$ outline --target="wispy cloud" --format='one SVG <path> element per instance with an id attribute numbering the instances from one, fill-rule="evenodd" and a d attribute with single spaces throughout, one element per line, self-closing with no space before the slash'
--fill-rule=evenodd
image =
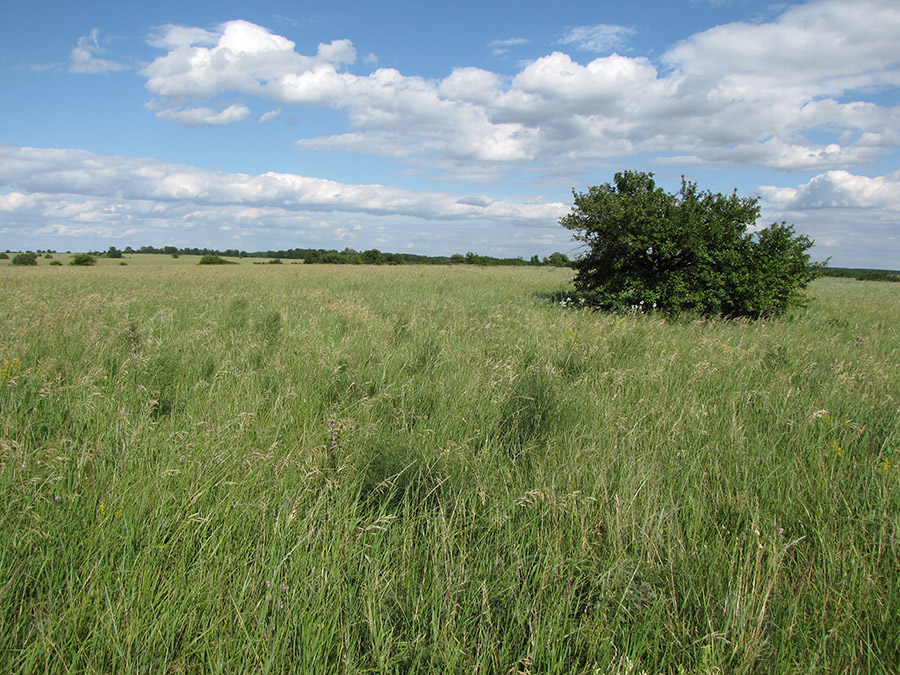
<path id="1" fill-rule="evenodd" d="M 130 66 L 100 57 L 106 50 L 100 46 L 98 38 L 99 30 L 95 27 L 88 35 L 80 37 L 76 46 L 71 50 L 69 71 L 73 73 L 88 74 L 101 74 L 129 69 Z"/>
<path id="2" fill-rule="evenodd" d="M 42 73 L 54 71 L 63 69 L 63 65 L 59 63 L 50 62 L 48 63 L 44 63 L 32 64 L 26 67 L 29 71 L 37 73 Z"/>
<path id="3" fill-rule="evenodd" d="M 189 128 L 195 128 L 222 125 L 242 121 L 250 115 L 250 109 L 245 106 L 235 104 L 220 110 L 215 110 L 205 107 L 176 110 L 167 109 L 157 112 L 157 116 L 177 122 Z"/>
<path id="4" fill-rule="evenodd" d="M 492 49 L 492 53 L 496 55 L 500 55 L 508 53 L 511 47 L 521 46 L 530 43 L 531 41 L 524 38 L 517 37 L 513 38 L 502 39 L 491 41 L 488 46 Z"/>
<path id="5" fill-rule="evenodd" d="M 280 108 L 276 108 L 267 112 L 260 116 L 259 121 L 261 123 L 265 123 L 270 121 L 274 119 L 280 115 L 282 111 Z"/>
<path id="6" fill-rule="evenodd" d="M 570 45 L 582 50 L 599 53 L 609 52 L 622 47 L 625 43 L 627 38 L 635 33 L 634 29 L 626 26 L 602 24 L 587 26 L 580 26 L 573 28 L 557 42 L 562 45 Z"/>
<path id="7" fill-rule="evenodd" d="M 172 24 L 168 24 L 152 29 L 146 40 L 149 45 L 165 50 L 171 50 L 198 45 L 211 46 L 216 44 L 219 38 L 217 33 L 205 29 Z"/>

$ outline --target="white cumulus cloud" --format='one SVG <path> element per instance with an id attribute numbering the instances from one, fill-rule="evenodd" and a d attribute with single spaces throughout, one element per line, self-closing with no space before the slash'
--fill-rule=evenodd
<path id="1" fill-rule="evenodd" d="M 834 255 L 838 258 L 838 266 L 871 267 L 872 258 L 888 261 L 885 265 L 895 270 L 900 259 L 900 172 L 874 177 L 857 175 L 844 170 L 831 170 L 815 176 L 796 187 L 761 186 L 756 190 L 761 199 L 764 217 L 771 221 L 788 221 L 816 241 L 814 252 L 819 260 Z"/>
<path id="2" fill-rule="evenodd" d="M 761 186 L 758 190 L 764 198 L 784 209 L 817 209 L 840 208 L 870 209 L 900 214 L 900 171 L 885 176 L 871 177 L 856 175 L 844 170 L 833 170 L 815 176 L 806 183 L 795 188 L 779 188 L 775 186 Z"/>
<path id="3" fill-rule="evenodd" d="M 356 52 L 348 39 L 319 44 L 316 56 L 305 56 L 296 52 L 294 42 L 247 21 L 237 20 L 222 24 L 217 31 L 170 25 L 156 30 L 148 40 L 149 44 L 168 51 L 143 68 L 141 74 L 147 78 L 145 87 L 157 97 L 151 104 L 163 118 L 180 121 L 188 126 L 197 126 L 198 113 L 181 109 L 185 102 L 208 99 L 222 92 L 237 92 L 275 100 L 292 101 L 290 91 L 296 78 L 318 67 L 329 69 L 355 62 Z M 236 122 L 247 118 L 233 111 L 226 115 L 219 115 L 215 124 Z"/>
<path id="4" fill-rule="evenodd" d="M 481 171 L 491 175 L 529 163 L 540 169 L 643 153 L 690 162 L 754 165 L 789 171 L 822 171 L 865 166 L 900 144 L 900 107 L 874 103 L 871 92 L 900 87 L 900 9 L 894 0 L 816 0 L 788 8 L 769 22 L 725 24 L 690 36 L 663 53 L 660 66 L 645 57 L 610 54 L 582 63 L 560 50 L 526 63 L 512 78 L 476 67 L 459 67 L 437 81 L 383 67 L 362 76 L 351 72 L 357 52 L 348 39 L 319 44 L 314 55 L 304 55 L 292 41 L 246 21 L 229 21 L 213 31 L 172 26 L 158 30 L 151 43 L 167 51 L 142 71 L 156 108 L 169 118 L 188 123 L 215 97 L 238 94 L 266 99 L 282 105 L 332 107 L 346 111 L 349 127 L 336 135 L 298 139 L 297 147 L 376 153 L 466 176 Z M 572 29 L 560 43 L 607 52 L 632 34 L 629 28 L 603 24 Z M 519 38 L 495 43 L 498 49 L 521 42 Z M 238 121 L 246 116 L 231 115 L 222 122 Z"/>

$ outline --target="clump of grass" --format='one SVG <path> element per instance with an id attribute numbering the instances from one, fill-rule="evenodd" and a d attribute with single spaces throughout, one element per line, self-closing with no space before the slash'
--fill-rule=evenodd
<path id="1" fill-rule="evenodd" d="M 530 365 L 525 368 L 523 372 L 516 374 L 500 405 L 497 422 L 497 442 L 512 458 L 521 458 L 532 446 L 543 446 L 553 434 L 559 405 L 558 385 L 546 366 Z"/>

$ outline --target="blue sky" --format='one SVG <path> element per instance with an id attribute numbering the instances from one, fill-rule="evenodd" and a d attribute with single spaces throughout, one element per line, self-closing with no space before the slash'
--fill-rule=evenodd
<path id="1" fill-rule="evenodd" d="M 813 256 L 838 266 L 900 268 L 900 9 L 896 0 L 822 0 L 770 3 L 735 0 L 543 3 L 527 7 L 520 2 L 260 2 L 16 2 L 1 0 L 0 13 L 0 249 L 84 250 L 149 244 L 257 250 L 300 247 L 369 249 L 437 255 L 471 251 L 503 257 L 578 251 L 558 221 L 572 206 L 571 190 L 608 182 L 622 169 L 652 171 L 660 185 L 675 192 L 683 175 L 706 189 L 759 197 L 764 223 L 785 220 L 817 241 Z"/>

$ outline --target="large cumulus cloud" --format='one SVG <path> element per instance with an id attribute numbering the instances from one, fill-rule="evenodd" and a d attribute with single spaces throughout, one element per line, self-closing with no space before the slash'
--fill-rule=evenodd
<path id="1" fill-rule="evenodd" d="M 469 66 L 456 69 L 439 81 L 384 68 L 362 75 L 351 72 L 357 52 L 347 39 L 320 44 L 313 55 L 304 55 L 292 41 L 246 21 L 232 21 L 211 30 L 174 25 L 156 32 L 151 43 L 167 51 L 142 70 L 159 116 L 188 124 L 237 122 L 247 116 L 211 117 L 207 103 L 216 96 L 251 95 L 286 105 L 335 107 L 346 111 L 348 130 L 336 135 L 298 139 L 299 147 L 382 154 L 440 166 L 491 162 L 502 168 L 610 158 L 641 152 L 686 161 L 760 165 L 781 170 L 814 171 L 862 166 L 891 150 L 900 141 L 898 108 L 874 103 L 871 92 L 900 86 L 900 11 L 893 0 L 821 0 L 791 7 L 769 23 L 730 23 L 688 37 L 665 52 L 658 61 L 612 53 L 581 64 L 561 50 L 535 59 L 510 76 Z M 577 27 L 560 44 L 621 46 L 632 30 L 601 25 Z"/>
<path id="2" fill-rule="evenodd" d="M 757 191 L 764 207 L 763 213 L 766 218 L 777 221 L 784 220 L 795 224 L 799 230 L 811 236 L 816 241 L 815 254 L 820 260 L 835 255 L 838 265 L 854 267 L 870 267 L 872 259 L 876 257 L 891 269 L 897 269 L 900 258 L 900 171 L 882 176 L 868 177 L 841 170 L 830 170 L 794 187 L 760 186 Z"/>

